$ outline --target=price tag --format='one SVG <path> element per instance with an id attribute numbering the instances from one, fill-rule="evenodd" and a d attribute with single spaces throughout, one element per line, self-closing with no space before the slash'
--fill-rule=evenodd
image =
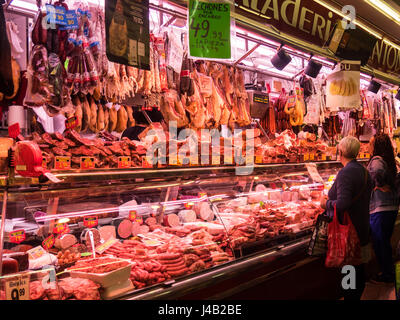
<path id="1" fill-rule="evenodd" d="M 46 9 L 48 20 L 50 24 L 55 24 L 62 25 L 62 26 L 66 25 L 66 18 L 65 13 L 66 15 L 66 9 L 62 6 L 55 6 L 47 4 L 46 5 Z"/>
<path id="2" fill-rule="evenodd" d="M 256 155 L 255 158 L 255 163 L 258 164 L 262 164 L 263 160 L 263 156 L 261 155 Z"/>
<path id="3" fill-rule="evenodd" d="M 10 278 L 5 280 L 5 288 L 6 300 L 29 300 L 30 298 L 30 289 L 29 285 L 30 281 L 30 276 L 28 275 L 20 275 L 22 276 L 18 276 Z"/>
<path id="4" fill-rule="evenodd" d="M 60 27 L 60 30 L 65 30 L 78 29 L 78 22 L 77 15 L 75 11 L 76 10 L 67 10 L 65 13 L 65 19 L 66 23 L 65 25 Z"/>
<path id="5" fill-rule="evenodd" d="M 93 157 L 80 157 L 80 169 L 85 170 L 94 169 L 95 167 L 95 158 Z"/>
<path id="6" fill-rule="evenodd" d="M 310 153 L 309 155 L 309 159 L 310 161 L 314 161 L 315 159 L 315 154 L 314 153 Z"/>
<path id="7" fill-rule="evenodd" d="M 97 226 L 98 224 L 98 218 L 97 216 L 93 216 L 91 217 L 84 217 L 84 221 L 83 222 L 85 227 L 89 228 L 93 228 Z"/>
<path id="8" fill-rule="evenodd" d="M 69 227 L 67 223 L 58 223 L 54 226 L 53 231 L 53 233 L 58 234 L 62 234 L 69 233 Z"/>
<path id="9" fill-rule="evenodd" d="M 136 222 L 140 225 L 144 224 L 143 223 L 143 218 L 142 217 L 138 217 L 135 221 Z"/>
<path id="10" fill-rule="evenodd" d="M 199 198 L 206 197 L 207 197 L 207 193 L 203 192 L 199 192 L 198 194 Z"/>
<path id="11" fill-rule="evenodd" d="M 317 183 L 321 183 L 323 184 L 324 182 L 317 169 L 317 167 L 315 163 L 307 163 L 306 166 L 307 169 L 309 174 L 313 181 Z"/>
<path id="12" fill-rule="evenodd" d="M 71 117 L 65 120 L 65 125 L 66 129 L 71 129 L 75 128 L 78 124 L 77 118 L 78 117 L 75 116 Z"/>
<path id="13" fill-rule="evenodd" d="M 71 158 L 66 156 L 56 156 L 55 158 L 55 162 L 54 169 L 57 170 L 67 170 L 71 169 Z"/>
<path id="14" fill-rule="evenodd" d="M 41 257 L 45 254 L 47 254 L 47 253 L 43 248 L 42 246 L 37 246 L 27 251 L 29 258 L 29 259 L 33 260 L 37 259 Z"/>
<path id="15" fill-rule="evenodd" d="M 47 163 L 46 158 L 43 157 L 42 160 L 42 166 L 45 170 L 47 167 Z"/>
<path id="16" fill-rule="evenodd" d="M 230 38 L 231 34 L 230 9 L 230 4 L 222 2 L 220 3 L 214 1 L 210 2 L 194 0 L 189 0 L 189 19 L 188 23 L 189 27 L 189 51 L 191 56 L 196 57 L 208 58 L 231 59 L 231 47 Z"/>
<path id="17" fill-rule="evenodd" d="M 127 156 L 121 156 L 119 157 L 118 158 L 118 168 L 130 168 L 131 166 L 131 157 Z"/>
<path id="18" fill-rule="evenodd" d="M 101 244 L 95 248 L 95 251 L 99 254 L 101 254 L 105 251 L 111 247 L 116 243 L 120 241 L 119 240 L 115 238 L 110 238 L 102 244 Z"/>
<path id="19" fill-rule="evenodd" d="M 43 248 L 47 250 L 48 250 L 54 246 L 55 240 L 54 234 L 51 234 L 50 236 L 43 240 L 42 245 Z"/>
<path id="20" fill-rule="evenodd" d="M 142 167 L 145 168 L 153 168 L 153 165 L 147 161 L 147 157 L 145 156 L 143 156 L 142 159 Z"/>
<path id="21" fill-rule="evenodd" d="M 321 159 L 322 161 L 326 161 L 327 159 L 326 154 L 321 154 Z"/>
<path id="22" fill-rule="evenodd" d="M 304 156 L 304 161 L 309 161 L 309 155 L 310 157 L 309 153 L 305 153 Z"/>
<path id="23" fill-rule="evenodd" d="M 365 158 L 369 158 L 368 159 L 370 158 L 370 154 L 369 153 L 365 153 Z"/>
<path id="24" fill-rule="evenodd" d="M 136 210 L 133 210 L 129 211 L 129 220 L 131 221 L 135 221 L 137 217 L 137 213 Z"/>
<path id="25" fill-rule="evenodd" d="M 190 209 L 194 206 L 194 203 L 193 202 L 189 202 L 184 204 L 185 209 L 189 210 Z"/>
<path id="26" fill-rule="evenodd" d="M 26 239 L 26 235 L 24 229 L 20 229 L 18 230 L 17 230 L 10 232 L 9 237 L 9 242 L 13 243 L 18 244 L 22 242 Z"/>
<path id="27" fill-rule="evenodd" d="M 220 165 L 220 157 L 218 154 L 217 156 L 213 155 L 211 161 L 212 159 L 212 165 Z"/>

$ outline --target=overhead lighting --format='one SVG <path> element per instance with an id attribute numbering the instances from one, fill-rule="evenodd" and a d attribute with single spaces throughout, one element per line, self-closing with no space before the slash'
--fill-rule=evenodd
<path id="1" fill-rule="evenodd" d="M 321 5 L 340 16 L 348 20 L 349 21 L 351 21 L 351 19 L 346 15 L 342 12 L 334 7 L 320 0 L 315 0 L 313 1 Z M 379 39 L 382 39 L 382 35 L 378 33 L 359 21 L 353 21 L 354 24 L 360 27 L 374 36 Z"/>
<path id="2" fill-rule="evenodd" d="M 380 12 L 386 16 L 393 19 L 397 22 L 400 22 L 400 13 L 394 9 L 389 5 L 383 1 L 379 0 L 363 0 Z"/>
<path id="3" fill-rule="evenodd" d="M 387 44 L 399 50 L 400 50 L 400 45 L 398 45 L 389 40 L 385 38 L 382 40 Z"/>

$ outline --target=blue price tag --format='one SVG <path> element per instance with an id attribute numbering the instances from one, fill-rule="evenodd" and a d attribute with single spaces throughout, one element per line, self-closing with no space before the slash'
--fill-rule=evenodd
<path id="1" fill-rule="evenodd" d="M 78 22 L 77 15 L 75 10 L 68 10 L 65 15 L 66 19 L 66 23 L 64 26 L 60 27 L 60 30 L 65 30 L 78 29 Z"/>
<path id="2" fill-rule="evenodd" d="M 55 6 L 46 4 L 46 9 L 47 13 L 48 21 L 51 24 L 55 24 L 62 25 L 62 26 L 66 25 L 66 11 L 64 7 L 60 6 Z"/>

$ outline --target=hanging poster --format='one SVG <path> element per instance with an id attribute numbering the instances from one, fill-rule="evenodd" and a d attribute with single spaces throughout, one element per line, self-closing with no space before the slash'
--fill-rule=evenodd
<path id="1" fill-rule="evenodd" d="M 333 112 L 349 110 L 355 109 L 359 110 L 361 106 L 360 89 L 360 61 L 350 61 L 344 60 L 337 65 L 333 73 L 330 74 L 327 78 L 326 106 L 331 113 Z"/>
<path id="2" fill-rule="evenodd" d="M 194 57 L 224 59 L 231 59 L 231 21 L 230 17 L 231 9 L 231 4 L 227 1 L 207 1 L 189 0 L 189 7 L 188 23 L 189 29 L 189 50 L 190 56 Z"/>
<path id="3" fill-rule="evenodd" d="M 150 53 L 149 14 L 149 0 L 105 0 L 105 7 L 106 29 L 106 50 L 107 56 L 110 61 L 135 67 L 141 69 L 150 70 Z"/>

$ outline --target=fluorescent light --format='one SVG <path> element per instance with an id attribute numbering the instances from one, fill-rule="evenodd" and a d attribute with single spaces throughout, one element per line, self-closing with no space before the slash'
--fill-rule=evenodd
<path id="1" fill-rule="evenodd" d="M 329 5 L 324 2 L 320 0 L 315 0 L 313 1 L 321 5 L 335 13 L 344 18 L 350 21 L 350 18 L 342 12 L 334 7 L 330 5 Z M 362 23 L 358 21 L 353 21 L 353 23 L 360 27 L 374 36 L 379 39 L 382 39 L 382 35 L 376 32 Z"/>
<path id="2" fill-rule="evenodd" d="M 37 6 L 35 3 L 27 2 L 29 1 L 19 0 L 14 0 L 10 5 L 11 9 L 13 7 L 23 9 L 28 9 L 26 10 L 37 12 L 38 10 Z"/>
<path id="3" fill-rule="evenodd" d="M 400 22 L 400 14 L 399 12 L 395 10 L 383 1 L 379 0 L 363 0 L 380 12 L 385 15 L 396 20 L 398 22 Z"/>
<path id="4" fill-rule="evenodd" d="M 399 50 L 400 50 L 400 46 L 385 38 L 384 37 L 383 41 L 393 47 Z"/>

